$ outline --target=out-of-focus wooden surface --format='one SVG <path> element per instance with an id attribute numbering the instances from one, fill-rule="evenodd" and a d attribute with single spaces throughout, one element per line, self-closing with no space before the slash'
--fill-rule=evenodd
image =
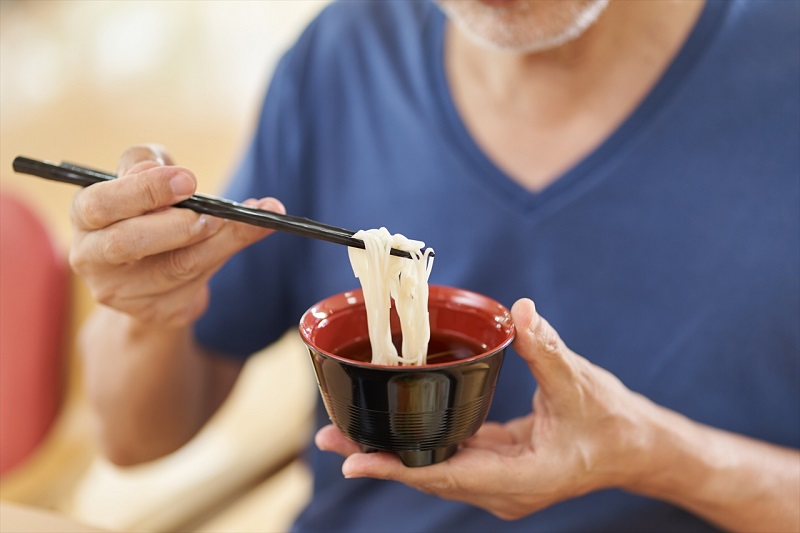
<path id="1" fill-rule="evenodd" d="M 66 516 L 32 507 L 6 502 L 0 502 L 0 533 L 86 533 L 99 532 L 103 530 L 76 521 Z"/>
<path id="2" fill-rule="evenodd" d="M 0 187 L 28 201 L 54 233 L 66 255 L 71 237 L 69 211 L 75 187 L 14 173 L 10 164 L 16 155 L 59 161 L 64 160 L 113 171 L 119 154 L 134 143 L 155 142 L 166 145 L 177 162 L 195 171 L 201 192 L 217 193 L 235 164 L 252 131 L 263 94 L 278 58 L 328 0 L 214 1 L 38 1 L 0 0 Z M 76 353 L 72 353 L 70 411 L 56 425 L 40 456 L 20 471 L 5 493 L 25 501 L 37 498 L 61 462 L 64 471 L 79 463 L 69 459 L 92 451 L 91 447 L 76 449 L 89 435 L 90 426 L 80 397 L 80 369 Z M 260 527 L 284 529 L 310 492 L 310 478 L 304 465 L 297 463 L 212 515 L 191 523 L 192 529 L 259 529 L 257 508 L 274 509 L 275 501 L 285 512 Z M 75 494 L 63 496 L 63 487 L 41 500 L 42 505 L 89 516 L 98 508 L 80 504 L 80 496 L 102 489 L 102 482 L 126 491 L 142 483 L 141 476 L 118 471 L 114 479 L 91 477 L 98 467 L 94 462 Z M 270 386 L 269 365 L 254 364 L 242 410 L 217 426 L 252 423 L 252 414 L 269 407 L 260 404 L 257 388 Z M 158 514 L 158 506 L 142 507 L 150 516 L 130 517 L 130 509 L 102 510 L 108 524 L 152 524 L 149 530 L 170 529 L 169 517 Z M 75 278 L 71 339 L 94 304 L 81 280 Z M 300 384 L 301 394 L 317 392 L 304 386 L 310 384 L 310 370 Z M 167 476 L 162 484 L 185 485 Z M 242 434 L 250 435 L 255 429 L 242 427 Z M 301 403 L 304 417 L 310 403 Z M 281 417 L 265 417 L 276 424 Z M 269 434 L 270 426 L 258 429 Z"/>

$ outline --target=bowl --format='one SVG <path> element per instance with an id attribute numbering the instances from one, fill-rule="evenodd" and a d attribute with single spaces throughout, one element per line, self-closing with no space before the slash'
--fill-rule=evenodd
<path id="1" fill-rule="evenodd" d="M 429 309 L 431 332 L 429 363 L 421 366 L 385 366 L 358 359 L 358 355 L 368 357 L 369 351 L 366 310 L 361 289 L 338 294 L 320 301 L 303 314 L 299 327 L 301 336 L 308 349 L 322 399 L 332 423 L 365 451 L 385 451 L 395 453 L 406 466 L 424 466 L 444 461 L 456 452 L 460 443 L 474 434 L 484 421 L 491 405 L 505 349 L 513 340 L 515 331 L 509 310 L 491 298 L 463 289 L 432 285 L 429 289 Z M 391 329 L 394 336 L 400 333 L 399 319 L 392 308 Z M 459 354 L 437 355 L 454 348 Z"/>

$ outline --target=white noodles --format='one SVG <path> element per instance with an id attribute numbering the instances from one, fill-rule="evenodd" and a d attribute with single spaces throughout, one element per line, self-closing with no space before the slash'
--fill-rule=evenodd
<path id="1" fill-rule="evenodd" d="M 365 242 L 365 250 L 348 248 L 349 258 L 355 275 L 361 283 L 367 315 L 369 337 L 372 350 L 372 363 L 386 365 L 423 365 L 426 361 L 430 330 L 428 311 L 428 280 L 433 262 L 430 247 L 423 252 L 424 242 L 408 239 L 400 234 L 391 235 L 384 227 L 379 229 L 361 230 L 352 236 Z M 402 335 L 402 355 L 398 356 L 390 330 L 390 311 L 392 298 L 399 316 Z M 391 247 L 409 252 L 413 259 L 390 256 Z"/>

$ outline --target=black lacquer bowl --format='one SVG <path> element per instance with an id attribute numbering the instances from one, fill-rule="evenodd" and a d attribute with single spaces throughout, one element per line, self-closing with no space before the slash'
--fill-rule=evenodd
<path id="1" fill-rule="evenodd" d="M 479 353 L 462 359 L 439 363 L 434 359 L 424 366 L 384 366 L 359 361 L 338 355 L 344 347 L 368 338 L 366 311 L 360 289 L 332 296 L 311 307 L 301 318 L 300 333 L 309 351 L 321 395 L 331 420 L 348 438 L 360 444 L 364 450 L 382 450 L 396 453 L 407 466 L 423 466 L 446 460 L 457 451 L 458 444 L 474 434 L 486 418 L 493 396 L 505 349 L 513 340 L 515 332 L 509 310 L 486 296 L 460 289 L 431 285 L 429 296 L 429 311 L 432 336 L 438 334 L 463 338 L 478 348 Z M 399 320 L 392 309 L 392 333 L 399 332 Z"/>

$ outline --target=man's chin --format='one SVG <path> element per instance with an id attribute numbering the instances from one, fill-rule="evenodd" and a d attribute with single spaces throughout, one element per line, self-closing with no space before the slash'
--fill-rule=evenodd
<path id="1" fill-rule="evenodd" d="M 511 53 L 532 53 L 553 49 L 579 37 L 589 27 L 594 23 L 607 6 L 609 0 L 591 0 L 587 2 L 576 0 L 556 0 L 539 3 L 528 0 L 436 0 L 441 8 L 452 22 L 472 41 L 483 47 Z"/>

